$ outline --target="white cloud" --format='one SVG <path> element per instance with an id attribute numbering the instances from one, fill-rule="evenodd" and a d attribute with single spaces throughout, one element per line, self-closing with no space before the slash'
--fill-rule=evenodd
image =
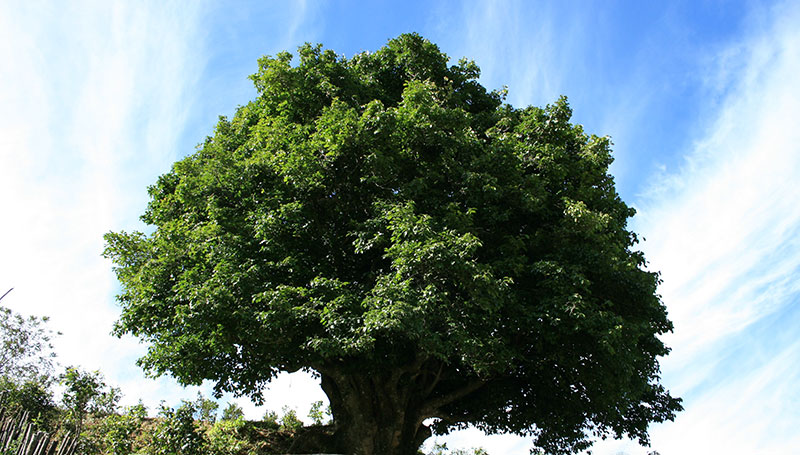
<path id="1" fill-rule="evenodd" d="M 52 316 L 54 326 L 66 334 L 57 342 L 62 363 L 101 369 L 134 400 L 193 396 L 195 390 L 181 391 L 171 380 L 145 381 L 133 363 L 142 350 L 136 341 L 107 335 L 118 312 L 112 300 L 117 285 L 108 263 L 100 258 L 103 232 L 134 224 L 145 203 L 145 188 L 178 157 L 181 136 L 197 94 L 191 93 L 203 68 L 202 10 L 183 3 L 140 2 L 135 4 L 84 1 L 65 4 L 26 3 L 0 6 L 0 177 L 0 292 L 15 287 L 2 303 L 19 312 Z M 664 455 L 683 453 L 789 453 L 800 444 L 794 430 L 800 423 L 795 390 L 800 374 L 793 362 L 800 353 L 800 344 L 791 332 L 800 284 L 800 186 L 795 182 L 800 174 L 800 90 L 795 80 L 800 72 L 800 9 L 784 5 L 758 18 L 748 38 L 722 51 L 705 83 L 720 95 L 719 109 L 679 172 L 662 176 L 639 203 L 634 229 L 649 239 L 643 246 L 654 268 L 663 271 L 662 292 L 677 330 L 666 340 L 675 350 L 664 362 L 665 383 L 688 402 L 675 423 L 653 428 L 654 447 Z M 582 47 L 584 18 L 560 24 L 546 7 L 538 8 L 536 23 L 521 23 L 522 3 L 475 3 L 464 7 L 461 42 L 442 45 L 452 56 L 470 55 L 482 66 L 488 87 L 509 82 L 514 104 L 544 104 L 559 94 L 568 69 L 566 57 Z M 312 378 L 301 376 L 281 376 L 266 397 L 268 407 L 296 406 L 303 417 L 309 403 L 324 397 Z M 451 447 L 484 446 L 493 454 L 527 452 L 529 441 L 509 436 L 484 437 L 471 430 L 450 436 Z M 286 27 L 289 42 L 306 31 L 309 6 L 301 2 Z M 613 453 L 614 447 L 638 454 L 645 450 L 622 443 L 594 453 Z M 242 401 L 251 418 L 263 412 Z"/>
<path id="2" fill-rule="evenodd" d="M 800 378 L 800 372 L 794 365 L 800 344 L 794 334 L 795 309 L 800 291 L 800 187 L 796 182 L 800 171 L 800 89 L 795 81 L 800 71 L 800 7 L 785 5 L 772 9 L 765 28 L 754 28 L 744 41 L 732 44 L 707 80 L 723 95 L 718 112 L 705 127 L 705 133 L 689 152 L 684 167 L 676 174 L 661 176 L 638 205 L 639 213 L 634 221 L 634 230 L 648 238 L 643 247 L 654 269 L 661 270 L 664 282 L 660 289 L 676 327 L 674 334 L 664 338 L 674 351 L 663 362 L 664 381 L 676 394 L 686 396 L 685 409 L 674 422 L 653 429 L 654 447 L 664 455 L 686 453 L 790 453 L 800 445 L 796 432 L 786 430 L 800 425 L 800 413 L 786 402 L 796 403 L 794 386 Z M 644 453 L 643 449 L 625 449 L 632 453 Z"/>
<path id="3" fill-rule="evenodd" d="M 451 5 L 443 6 L 436 16 L 440 22 L 433 27 L 441 36 L 438 42 L 455 61 L 464 56 L 477 62 L 482 71 L 481 81 L 488 89 L 500 89 L 504 84 L 509 86 L 509 103 L 516 105 L 543 105 L 555 101 L 562 92 L 567 73 L 575 69 L 569 65 L 577 60 L 569 58 L 586 42 L 584 15 L 575 13 L 567 22 L 559 21 L 554 5 L 546 3 L 538 4 L 534 12 L 527 3 L 518 1 L 499 1 L 466 2 L 453 9 Z"/>
<path id="4" fill-rule="evenodd" d="M 661 270 L 664 282 L 660 289 L 676 327 L 675 333 L 664 338 L 674 351 L 662 361 L 665 385 L 685 399 L 686 411 L 679 414 L 676 422 L 653 427 L 654 448 L 664 455 L 686 453 L 791 453 L 800 443 L 794 431 L 800 423 L 794 386 L 800 379 L 800 371 L 792 365 L 800 347 L 793 332 L 794 308 L 800 299 L 800 148 L 800 86 L 796 85 L 800 67 L 800 8 L 785 3 L 770 10 L 754 8 L 746 21 L 747 36 L 724 47 L 715 47 L 716 57 L 705 60 L 707 73 L 690 82 L 704 82 L 710 100 L 701 110 L 709 114 L 708 121 L 691 129 L 700 139 L 687 150 L 685 164 L 680 170 L 651 177 L 655 182 L 636 204 L 639 212 L 632 227 L 648 239 L 642 246 L 654 269 Z M 518 86 L 525 80 L 531 88 L 521 94 L 522 104 L 548 102 L 548 93 L 558 93 L 560 80 L 567 78 L 559 56 L 586 49 L 577 44 L 555 43 L 552 29 L 527 22 L 534 31 L 520 29 L 518 4 L 494 2 L 468 9 L 466 51 L 452 54 L 474 56 L 484 70 L 484 81 L 493 80 L 492 67 L 502 71 Z M 646 104 L 647 89 L 638 75 L 630 80 L 637 83 L 622 90 L 616 112 L 613 131 L 626 131 L 634 122 Z M 631 442 L 608 441 L 596 446 L 594 454 L 618 453 L 643 454 L 648 451 Z M 501 436 L 505 448 L 498 445 L 489 453 L 525 453 L 527 445 L 517 438 Z M 478 433 L 459 433 L 446 438 L 457 446 L 486 445 Z M 537 17 L 552 19 L 553 12 L 545 8 Z M 570 28 L 581 21 L 558 25 Z M 695 59 L 705 58 L 695 48 Z"/>
<path id="5" fill-rule="evenodd" d="M 758 38 L 751 46 L 747 55 L 747 69 L 727 99 L 705 138 L 697 143 L 681 172 L 658 182 L 652 190 L 653 198 L 646 198 L 640 204 L 634 227 L 648 239 L 643 247 L 654 267 L 662 271 L 664 283 L 660 289 L 678 327 L 673 341 L 683 347 L 700 333 L 706 338 L 717 338 L 741 329 L 785 304 L 784 298 L 798 290 L 793 280 L 785 280 L 800 267 L 800 252 L 795 234 L 800 227 L 800 186 L 795 184 L 800 167 L 800 131 L 794 126 L 800 115 L 800 91 L 796 87 L 794 76 L 800 68 L 800 32 L 780 21 L 769 34 Z M 705 319 L 697 317 L 699 312 L 707 312 Z M 714 328 L 715 321 L 726 321 Z"/>
<path id="6" fill-rule="evenodd" d="M 208 388 L 181 388 L 171 378 L 146 379 L 135 362 L 144 349 L 133 337 L 118 339 L 109 335 L 118 311 L 113 299 L 118 287 L 109 262 L 102 259 L 103 234 L 112 230 L 143 228 L 136 220 L 146 204 L 146 188 L 182 154 L 192 150 L 182 138 L 202 95 L 197 91 L 208 53 L 204 31 L 212 19 L 205 7 L 177 2 L 139 2 L 132 4 L 89 0 L 60 5 L 37 3 L 0 6 L 0 60 L 10 63 L 0 66 L 0 180 L 0 208 L 4 221 L 0 226 L 0 289 L 15 288 L 2 302 L 19 313 L 51 316 L 51 326 L 64 334 L 55 342 L 61 364 L 101 370 L 112 385 L 121 386 L 128 405 L 142 398 L 153 412 L 161 399 L 174 406 L 180 398 L 193 400 L 198 390 L 208 393 Z M 327 400 L 315 380 L 304 374 L 282 375 L 265 394 L 267 408 L 278 411 L 284 406 L 293 407 L 303 419 L 312 401 Z M 285 33 L 275 36 L 285 42 L 296 42 L 314 13 L 302 0 L 286 13 Z M 245 399 L 236 399 L 253 419 L 264 413 Z"/>
<path id="7" fill-rule="evenodd" d="M 134 4 L 86 1 L 57 4 L 31 2 L 0 6 L 0 57 L 2 61 L 0 95 L 0 187 L 3 220 L 0 229 L 3 245 L 0 266 L 0 286 L 16 288 L 2 303 L 21 313 L 52 316 L 52 326 L 65 334 L 56 343 L 62 365 L 77 364 L 89 369 L 100 369 L 134 398 L 146 387 L 155 387 L 157 383 L 141 382 L 141 373 L 122 376 L 118 358 L 134 358 L 140 347 L 129 340 L 118 340 L 108 335 L 117 313 L 113 300 L 116 284 L 108 263 L 101 258 L 104 233 L 130 220 L 144 208 L 145 187 L 176 158 L 177 145 L 191 102 L 190 92 L 196 76 L 202 70 L 203 58 L 192 47 L 203 43 L 197 25 L 199 10 L 179 3 L 141 2 Z"/>

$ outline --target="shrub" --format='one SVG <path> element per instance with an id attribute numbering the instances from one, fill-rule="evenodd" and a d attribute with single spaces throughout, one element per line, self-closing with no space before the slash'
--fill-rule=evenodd
<path id="1" fill-rule="evenodd" d="M 277 413 L 271 410 L 267 410 L 263 416 L 262 420 L 266 425 L 267 428 L 273 429 L 277 429 L 281 426 L 278 422 L 279 417 Z"/>
<path id="2" fill-rule="evenodd" d="M 302 421 L 297 417 L 297 413 L 294 409 L 290 409 L 288 406 L 284 406 L 283 411 L 284 415 L 280 418 L 280 428 L 283 430 L 296 430 L 302 427 L 303 425 Z"/>
<path id="3" fill-rule="evenodd" d="M 6 377 L 0 377 L 0 389 L 1 405 L 12 411 L 28 411 L 31 419 L 39 430 L 49 431 L 57 420 L 59 412 L 54 401 L 53 395 L 47 384 L 43 381 L 29 380 L 19 383 L 13 381 Z"/>
<path id="4" fill-rule="evenodd" d="M 128 408 L 123 415 L 112 414 L 104 418 L 97 429 L 98 445 L 102 453 L 108 455 L 128 455 L 133 454 L 136 448 L 135 445 L 142 428 L 142 424 L 146 415 L 146 408 L 142 403 Z"/>
<path id="5" fill-rule="evenodd" d="M 240 419 L 240 420 L 244 418 L 244 414 L 243 410 L 240 406 L 235 403 L 229 403 L 227 407 L 223 411 L 222 415 L 221 420 L 225 421 L 226 420 L 235 420 Z"/>
<path id="6" fill-rule="evenodd" d="M 323 409 L 323 401 L 317 401 L 312 404 L 308 416 L 312 421 L 313 425 L 321 425 L 325 423 L 325 421 L 330 419 L 331 414 L 330 407 Z"/>
<path id="7" fill-rule="evenodd" d="M 184 401 L 182 405 L 175 409 L 162 405 L 160 413 L 160 417 L 150 435 L 150 441 L 144 448 L 143 453 L 147 455 L 202 455 L 206 453 L 205 448 L 206 443 L 203 433 L 195 422 L 194 414 L 198 411 L 193 403 Z"/>
<path id="8" fill-rule="evenodd" d="M 214 423 L 216 420 L 216 414 L 219 407 L 219 404 L 213 400 L 206 398 L 198 391 L 197 398 L 193 404 L 195 409 L 194 414 L 197 420 L 208 423 Z"/>
<path id="9" fill-rule="evenodd" d="M 233 419 L 226 419 L 224 414 L 222 420 L 209 427 L 206 433 L 207 447 L 207 453 L 210 455 L 254 455 L 256 452 L 256 448 L 252 443 L 248 441 L 243 432 L 246 423 L 241 416 Z"/>

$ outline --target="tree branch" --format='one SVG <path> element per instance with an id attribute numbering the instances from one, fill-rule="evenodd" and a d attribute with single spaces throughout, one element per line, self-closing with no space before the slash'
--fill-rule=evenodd
<path id="1" fill-rule="evenodd" d="M 435 416 L 439 413 L 439 408 L 462 398 L 474 392 L 485 385 L 485 381 L 478 379 L 474 379 L 466 384 L 462 387 L 435 398 L 426 403 L 424 407 L 425 413 L 431 416 Z"/>
<path id="2" fill-rule="evenodd" d="M 437 371 L 436 375 L 431 383 L 426 389 L 424 393 L 425 398 L 426 397 L 430 395 L 435 387 L 439 382 L 444 368 L 444 362 L 440 363 L 438 371 Z"/>
<path id="3" fill-rule="evenodd" d="M 415 372 L 419 371 L 424 363 L 431 358 L 427 355 L 422 355 L 416 352 L 414 361 L 401 367 L 399 370 L 400 372 L 405 373 Z"/>

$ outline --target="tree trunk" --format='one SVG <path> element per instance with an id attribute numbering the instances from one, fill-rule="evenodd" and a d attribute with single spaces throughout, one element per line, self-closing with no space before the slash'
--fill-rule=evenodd
<path id="1" fill-rule="evenodd" d="M 423 407 L 422 398 L 412 382 L 398 374 L 323 374 L 321 376 L 321 384 L 330 401 L 336 428 L 337 449 L 345 453 L 355 455 L 416 455 L 419 447 L 430 435 L 430 430 L 421 422 L 428 416 L 423 416 Z"/>

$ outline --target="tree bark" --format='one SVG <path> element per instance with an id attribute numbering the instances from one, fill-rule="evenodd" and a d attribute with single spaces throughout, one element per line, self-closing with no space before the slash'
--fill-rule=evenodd
<path id="1" fill-rule="evenodd" d="M 440 406 L 461 398 L 480 387 L 481 383 L 475 382 L 462 389 L 443 392 L 436 388 L 442 375 L 440 366 L 425 374 L 421 374 L 422 361 L 412 365 L 386 372 L 346 372 L 336 369 L 320 369 L 321 385 L 329 399 L 336 429 L 335 438 L 337 442 L 336 450 L 353 455 L 416 455 L 420 446 L 431 434 L 431 429 L 422 423 L 426 418 L 438 416 Z"/>
<path id="2" fill-rule="evenodd" d="M 415 445 L 422 423 L 419 416 L 420 406 L 414 406 L 410 387 L 406 387 L 393 381 L 389 375 L 341 375 L 334 379 L 329 375 L 322 375 L 322 388 L 329 397 L 336 427 L 336 438 L 345 453 L 356 455 L 415 455 L 419 444 Z"/>

